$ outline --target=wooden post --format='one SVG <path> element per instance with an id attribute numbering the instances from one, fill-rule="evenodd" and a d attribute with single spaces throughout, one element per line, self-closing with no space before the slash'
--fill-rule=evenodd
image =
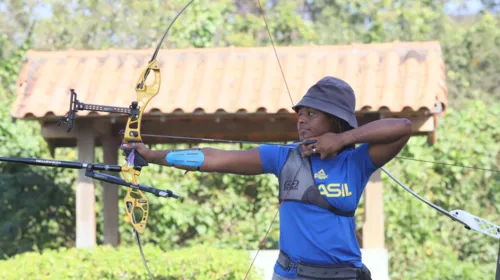
<path id="1" fill-rule="evenodd" d="M 93 181 L 92 179 L 85 176 L 85 170 L 78 170 L 78 175 L 76 189 L 76 247 L 78 248 L 93 247 L 96 243 L 96 229 L 95 204 L 95 191 Z M 80 128 L 78 131 L 77 145 L 78 153 L 78 160 L 84 162 L 93 162 L 94 158 L 94 149 L 95 145 L 94 140 L 94 135 L 91 129 L 85 128 Z"/>
<path id="2" fill-rule="evenodd" d="M 119 186 L 113 184 L 102 182 L 103 190 L 103 203 L 104 203 L 102 212 L 103 216 L 103 232 L 104 238 L 103 243 L 108 244 L 114 247 L 118 246 L 120 238 L 118 227 L 119 216 L 118 201 L 118 194 Z M 118 158 L 119 139 L 110 135 L 107 135 L 102 138 L 102 142 L 104 163 L 111 164 L 117 164 Z M 119 173 L 114 172 L 114 173 L 110 175 L 119 176 Z"/>
<path id="3" fill-rule="evenodd" d="M 383 209 L 383 185 L 381 179 L 381 171 L 379 168 L 370 178 L 364 192 L 365 198 L 365 212 L 363 228 L 363 248 L 385 248 L 384 214 Z"/>

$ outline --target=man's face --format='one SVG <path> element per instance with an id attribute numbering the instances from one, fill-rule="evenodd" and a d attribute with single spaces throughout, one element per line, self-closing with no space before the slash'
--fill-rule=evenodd
<path id="1" fill-rule="evenodd" d="M 312 108 L 306 107 L 301 107 L 297 112 L 298 120 L 297 127 L 300 139 L 302 140 L 307 139 L 311 137 L 316 137 L 324 134 L 331 131 L 332 127 L 332 118 L 324 112 Z"/>

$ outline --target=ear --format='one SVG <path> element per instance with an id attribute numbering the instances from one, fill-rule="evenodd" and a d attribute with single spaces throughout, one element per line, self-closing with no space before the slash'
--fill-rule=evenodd
<path id="1" fill-rule="evenodd" d="M 329 115 L 331 123 L 330 127 L 332 132 L 338 134 L 343 132 L 342 125 L 338 118 L 332 115 Z"/>

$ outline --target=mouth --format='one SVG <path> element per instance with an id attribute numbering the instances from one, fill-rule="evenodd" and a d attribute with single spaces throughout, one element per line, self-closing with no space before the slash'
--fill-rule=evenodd
<path id="1" fill-rule="evenodd" d="M 300 136 L 301 134 L 301 136 L 305 134 L 306 133 L 310 133 L 311 131 L 312 130 L 308 129 L 303 128 L 298 130 Z"/>

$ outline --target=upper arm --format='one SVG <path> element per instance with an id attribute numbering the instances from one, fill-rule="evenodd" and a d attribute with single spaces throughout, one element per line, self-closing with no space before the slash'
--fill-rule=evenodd
<path id="1" fill-rule="evenodd" d="M 202 148 L 205 158 L 200 170 L 204 172 L 208 172 L 231 173 L 245 175 L 257 175 L 262 173 L 262 166 L 258 147 L 247 150 L 224 150 L 209 148 Z"/>
<path id="2" fill-rule="evenodd" d="M 278 145 L 261 145 L 261 146 L 247 150 L 233 150 L 229 151 L 209 148 L 204 148 L 203 152 L 205 156 L 205 160 L 200 170 L 206 172 L 210 172 L 231 173 L 245 175 L 254 175 L 271 173 L 278 177 L 289 150 Z"/>

